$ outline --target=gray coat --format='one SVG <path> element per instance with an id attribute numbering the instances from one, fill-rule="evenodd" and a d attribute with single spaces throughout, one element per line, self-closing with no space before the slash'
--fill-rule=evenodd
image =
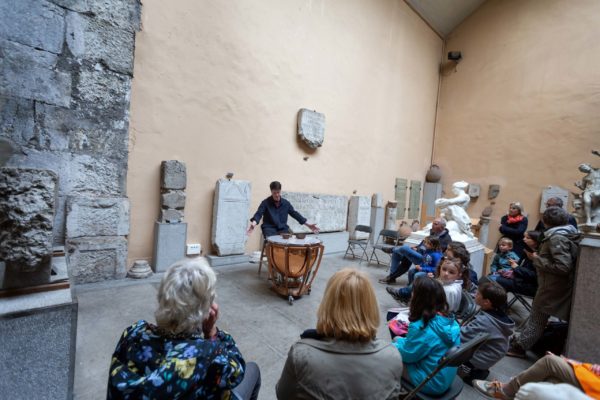
<path id="1" fill-rule="evenodd" d="M 538 249 L 538 256 L 532 260 L 537 272 L 538 288 L 532 305 L 534 310 L 568 321 L 570 312 L 571 300 L 574 281 L 575 264 L 578 250 L 578 243 L 581 235 L 570 225 L 548 229 Z"/>
<path id="2" fill-rule="evenodd" d="M 282 374 L 276 387 L 277 398 L 282 400 L 309 399 L 371 399 L 376 400 L 397 399 L 400 393 L 403 364 L 399 351 L 390 343 L 377 339 L 367 343 L 353 343 L 329 338 L 320 340 L 304 338 L 298 341 L 290 349 Z"/>
<path id="3" fill-rule="evenodd" d="M 513 334 L 514 326 L 514 321 L 506 316 L 502 319 L 498 318 L 492 314 L 481 310 L 474 318 L 471 322 L 461 327 L 461 342 L 465 342 L 471 339 L 480 333 L 486 332 L 490 334 L 489 338 L 476 352 L 470 361 L 475 368 L 485 370 L 489 369 L 505 356 L 509 346 L 509 337 Z"/>

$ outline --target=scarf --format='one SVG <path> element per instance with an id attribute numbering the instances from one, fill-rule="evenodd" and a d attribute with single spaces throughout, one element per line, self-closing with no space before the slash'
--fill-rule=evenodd
<path id="1" fill-rule="evenodd" d="M 511 217 L 509 214 L 507 217 L 507 222 L 508 224 L 512 224 L 521 222 L 524 218 L 524 216 L 520 214 L 514 217 Z"/>

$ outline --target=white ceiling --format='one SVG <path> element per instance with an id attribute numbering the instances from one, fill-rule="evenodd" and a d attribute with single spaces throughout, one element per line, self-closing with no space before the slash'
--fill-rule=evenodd
<path id="1" fill-rule="evenodd" d="M 443 38 L 453 31 L 456 27 L 479 7 L 479 6 L 487 0 L 405 0 L 406 3 L 416 12 Z"/>

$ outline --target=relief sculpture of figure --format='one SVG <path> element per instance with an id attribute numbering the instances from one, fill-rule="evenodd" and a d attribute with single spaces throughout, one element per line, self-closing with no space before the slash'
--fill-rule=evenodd
<path id="1" fill-rule="evenodd" d="M 600 196 L 600 168 L 593 168 L 590 164 L 584 163 L 579 166 L 580 171 L 586 174 L 582 180 L 575 182 L 575 186 L 582 190 L 581 199 L 583 202 L 583 209 L 585 216 L 585 224 L 591 226 L 600 223 Z M 600 156 L 600 153 L 596 151 L 592 151 L 593 154 Z"/>
<path id="2" fill-rule="evenodd" d="M 445 198 L 440 198 L 435 201 L 435 206 L 440 208 L 445 218 L 448 222 L 447 226 L 452 236 L 452 231 L 455 230 L 452 221 L 456 224 L 456 230 L 460 233 L 465 235 L 470 238 L 473 238 L 473 234 L 471 231 L 471 221 L 466 211 L 466 209 L 470 202 L 470 197 L 466 192 L 466 188 L 468 187 L 468 183 L 463 181 L 457 181 L 452 186 L 452 191 L 455 197 L 447 199 Z"/>

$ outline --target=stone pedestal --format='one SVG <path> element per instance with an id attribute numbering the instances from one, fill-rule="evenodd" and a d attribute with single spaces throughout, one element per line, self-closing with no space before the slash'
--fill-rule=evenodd
<path id="1" fill-rule="evenodd" d="M 470 263 L 473 269 L 473 270 L 477 272 L 478 277 L 481 277 L 483 273 L 483 267 L 485 252 L 485 248 L 476 238 L 465 241 L 462 241 L 465 245 L 470 254 L 471 258 Z M 417 232 L 413 232 L 403 243 L 413 246 L 414 245 L 418 245 L 425 237 L 429 235 L 429 231 L 419 231 Z M 450 234 L 452 238 L 452 233 L 450 233 Z"/>
<path id="2" fill-rule="evenodd" d="M 442 197 L 442 183 L 436 183 L 426 182 L 423 189 L 422 210 L 422 218 L 421 225 L 423 226 L 432 221 L 436 218 L 436 213 L 435 200 Z"/>
<path id="3" fill-rule="evenodd" d="M 600 344 L 598 312 L 600 308 L 600 299 L 597 295 L 600 285 L 600 242 L 600 234 L 587 234 L 580 243 L 574 287 L 569 330 L 566 346 L 566 356 L 589 363 L 600 363 Z"/>
<path id="4" fill-rule="evenodd" d="M 355 232 L 354 230 L 357 225 L 370 225 L 370 214 L 371 210 L 369 197 L 365 196 L 352 196 L 350 199 L 348 211 L 348 227 L 347 229 L 352 239 L 367 239 L 369 233 L 363 232 Z"/>
<path id="5" fill-rule="evenodd" d="M 70 289 L 58 290 L 0 299 L 0 367 L 2 374 L 0 381 L 0 397 L 8 399 L 73 399 L 73 390 L 76 341 L 77 315 L 77 302 Z"/>
<path id="6" fill-rule="evenodd" d="M 155 227 L 153 265 L 153 272 L 164 272 L 173 263 L 185 257 L 185 250 L 187 234 L 187 223 L 167 223 L 155 222 Z"/>

